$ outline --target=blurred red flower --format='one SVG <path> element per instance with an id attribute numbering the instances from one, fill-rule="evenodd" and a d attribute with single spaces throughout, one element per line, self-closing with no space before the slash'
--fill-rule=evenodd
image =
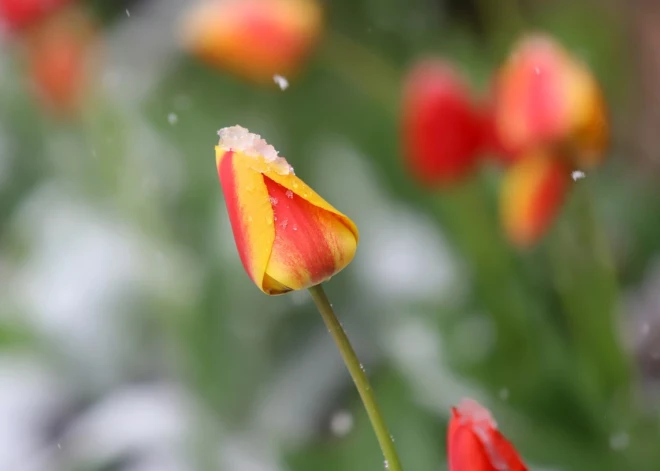
<path id="1" fill-rule="evenodd" d="M 518 156 L 531 149 L 542 146 L 551 146 L 562 149 L 567 157 L 571 159 L 576 168 L 586 169 L 599 164 L 605 153 L 609 133 L 605 105 L 599 85 L 586 65 L 574 57 L 551 37 L 535 34 L 523 38 L 513 49 L 507 61 L 496 75 L 493 98 L 493 120 L 496 136 L 505 148 L 515 150 Z"/>
<path id="2" fill-rule="evenodd" d="M 3 24 L 11 30 L 16 30 L 25 28 L 37 22 L 66 4 L 73 0 L 0 0 L 0 18 Z"/>
<path id="3" fill-rule="evenodd" d="M 566 161 L 546 151 L 537 151 L 530 154 L 526 154 L 508 169 L 502 182 L 500 196 L 500 215 L 503 228 L 507 237 L 513 244 L 522 248 L 530 246 L 539 240 L 547 231 L 557 216 L 571 187 L 571 172 L 567 165 Z"/>
<path id="4" fill-rule="evenodd" d="M 472 171 L 477 163 L 482 143 L 482 118 L 471 100 L 469 87 L 459 73 L 449 63 L 439 60 L 425 60 L 415 65 L 405 80 L 403 95 L 402 126 L 403 155 L 406 164 L 411 173 L 422 183 L 431 186 L 448 184 L 460 181 Z"/>
<path id="5" fill-rule="evenodd" d="M 96 57 L 98 38 L 93 22 L 83 9 L 71 9 L 56 15 L 32 30 L 25 40 L 25 50 L 28 72 L 36 98 L 44 108 L 60 116 L 75 114 L 79 109 L 88 87 L 93 61 Z"/>

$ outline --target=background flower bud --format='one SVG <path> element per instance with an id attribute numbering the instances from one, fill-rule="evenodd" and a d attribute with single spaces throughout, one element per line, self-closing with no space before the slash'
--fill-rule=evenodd
<path id="1" fill-rule="evenodd" d="M 321 7 L 316 0 L 217 0 L 199 3 L 184 20 L 183 35 L 184 44 L 189 51 L 211 65 L 228 71 L 255 82 L 272 85 L 274 75 L 282 75 L 288 77 L 297 73 L 313 49 L 321 32 L 323 24 Z"/>
<path id="2" fill-rule="evenodd" d="M 25 50 L 28 72 L 36 98 L 44 109 L 59 116 L 70 116 L 78 111 L 86 94 L 94 65 L 94 60 L 97 56 L 98 37 L 91 19 L 83 10 L 73 9 L 61 13 L 40 24 L 25 38 Z"/>
<path id="3" fill-rule="evenodd" d="M 607 145 L 608 131 L 605 106 L 598 83 L 586 65 L 572 56 L 560 45 L 548 36 L 533 35 L 525 38 L 514 48 L 509 58 L 497 75 L 494 90 L 494 117 L 495 131 L 504 147 L 525 152 L 541 146 L 552 146 L 564 149 L 577 168 L 591 167 L 601 161 Z"/>
<path id="4" fill-rule="evenodd" d="M 403 155 L 406 165 L 415 178 L 427 185 L 439 185 L 453 183 L 463 179 L 475 166 L 482 143 L 482 120 L 470 97 L 470 91 L 466 83 L 454 68 L 446 62 L 433 60 L 426 60 L 414 66 L 405 81 L 403 94 L 402 127 Z"/>
<path id="5" fill-rule="evenodd" d="M 551 225 L 558 213 L 569 189 L 571 181 L 570 171 L 564 161 L 549 153 L 537 151 L 518 160 L 507 172 L 502 182 L 500 198 L 500 208 L 502 225 L 509 240 L 514 244 L 520 247 L 530 246 L 536 242 L 542 237 Z"/>
<path id="6" fill-rule="evenodd" d="M 71 2 L 71 0 L 0 0 L 0 21 L 11 30 L 18 30 L 29 26 L 37 22 L 67 3 Z"/>

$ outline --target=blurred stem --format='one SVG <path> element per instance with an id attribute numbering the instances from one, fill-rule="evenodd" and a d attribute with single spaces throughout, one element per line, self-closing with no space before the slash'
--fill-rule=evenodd
<path id="1" fill-rule="evenodd" d="M 327 327 L 335 342 L 355 384 L 375 433 L 385 459 L 385 468 L 391 471 L 401 471 L 401 465 L 395 449 L 393 439 L 387 427 L 367 377 L 359 360 L 341 324 L 336 316 L 321 284 L 308 289 Z"/>
<path id="2" fill-rule="evenodd" d="M 557 236 L 551 243 L 549 256 L 553 269 L 555 284 L 571 326 L 576 348 L 583 360 L 591 367 L 587 369 L 597 375 L 598 384 L 610 399 L 622 394 L 627 400 L 630 369 L 620 342 L 616 335 L 616 314 L 618 307 L 618 283 L 610 251 L 598 227 L 588 182 L 582 182 L 575 187 L 574 203 L 568 222 L 559 226 Z"/>

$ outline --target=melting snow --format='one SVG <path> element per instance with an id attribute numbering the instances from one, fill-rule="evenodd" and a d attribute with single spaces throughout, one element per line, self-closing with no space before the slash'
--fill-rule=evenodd
<path id="1" fill-rule="evenodd" d="M 235 126 L 223 128 L 218 131 L 219 141 L 218 146 L 226 151 L 238 151 L 252 157 L 263 157 L 266 162 L 273 166 L 276 171 L 281 175 L 293 174 L 293 170 L 283 157 L 279 157 L 277 152 L 274 147 L 268 144 L 260 135 L 248 132 L 250 131 L 238 125 Z"/>

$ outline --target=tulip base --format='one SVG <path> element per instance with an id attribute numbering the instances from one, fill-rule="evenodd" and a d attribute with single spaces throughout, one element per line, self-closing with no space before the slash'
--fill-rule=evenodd
<path id="1" fill-rule="evenodd" d="M 401 465 L 393 443 L 393 439 L 389 432 L 367 377 L 359 360 L 356 355 L 342 326 L 335 314 L 329 301 L 321 285 L 320 284 L 308 289 L 325 323 L 337 346 L 361 398 L 385 459 L 385 467 L 390 471 L 402 471 Z"/>

